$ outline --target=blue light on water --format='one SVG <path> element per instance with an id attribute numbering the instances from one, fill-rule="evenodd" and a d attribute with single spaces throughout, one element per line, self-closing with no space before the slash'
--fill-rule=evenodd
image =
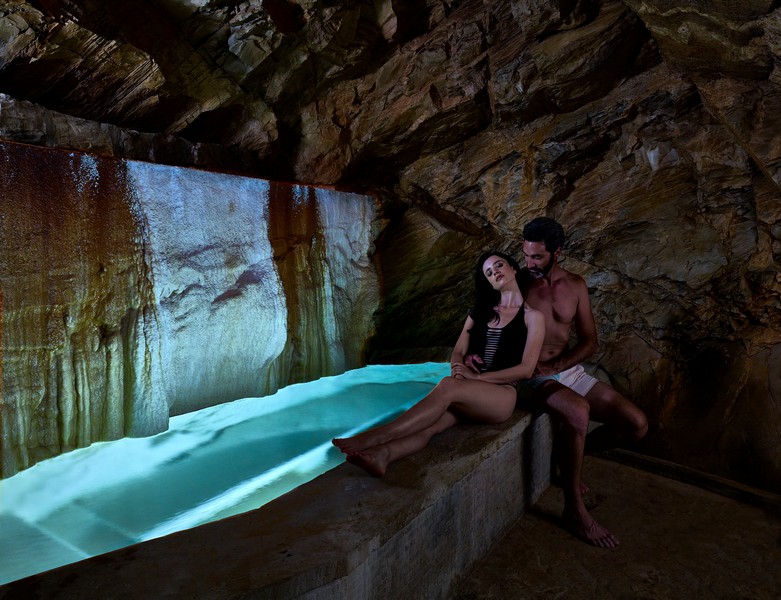
<path id="1" fill-rule="evenodd" d="M 352 434 L 389 418 L 420 400 L 450 370 L 447 362 L 397 366 L 375 365 L 303 384 L 291 385 L 268 397 L 243 399 L 171 418 L 169 431 L 147 438 L 129 438 L 97 444 L 44 461 L 0 483 L 0 584 L 106 552 L 256 508 L 343 462 L 343 456 L 331 445 L 330 439 Z"/>

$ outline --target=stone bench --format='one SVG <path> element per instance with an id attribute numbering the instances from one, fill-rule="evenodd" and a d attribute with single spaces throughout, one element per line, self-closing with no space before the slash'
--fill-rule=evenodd
<path id="1" fill-rule="evenodd" d="M 0 587 L 0 598 L 45 598 L 49 599 L 226 598 L 445 598 L 453 580 L 483 555 L 550 483 L 551 428 L 548 418 L 517 410 L 511 419 L 498 426 L 458 426 L 436 437 L 425 451 L 392 465 L 384 479 L 374 479 L 347 462 L 256 510 L 75 563 Z"/>

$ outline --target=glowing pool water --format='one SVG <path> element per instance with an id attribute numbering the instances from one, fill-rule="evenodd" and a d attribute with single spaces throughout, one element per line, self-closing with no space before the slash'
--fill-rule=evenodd
<path id="1" fill-rule="evenodd" d="M 343 457 L 329 442 L 334 437 L 346 436 L 382 421 L 414 404 L 451 370 L 446 362 L 396 366 L 371 366 L 304 384 L 291 385 L 270 397 L 244 399 L 172 418 L 169 431 L 147 438 L 129 438 L 95 445 L 44 461 L 0 483 L 0 584 L 143 541 L 256 508 L 343 462 Z"/>

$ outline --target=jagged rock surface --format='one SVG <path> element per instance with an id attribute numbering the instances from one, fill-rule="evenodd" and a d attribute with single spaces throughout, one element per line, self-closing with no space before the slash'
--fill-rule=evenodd
<path id="1" fill-rule="evenodd" d="M 443 355 L 457 334 L 469 300 L 471 262 L 480 250 L 491 245 L 518 253 L 520 228 L 528 218 L 544 213 L 558 217 L 570 233 L 566 266 L 584 275 L 590 288 L 603 347 L 594 360 L 602 375 L 640 404 L 655 423 L 645 451 L 781 492 L 781 270 L 781 10 L 775 0 L 680 2 L 657 0 L 338 1 L 286 0 L 241 2 L 48 0 L 13 1 L 0 10 L 0 138 L 168 163 L 228 169 L 269 177 L 372 191 L 383 204 L 385 229 L 375 239 L 384 292 L 371 357 L 390 361 Z"/>

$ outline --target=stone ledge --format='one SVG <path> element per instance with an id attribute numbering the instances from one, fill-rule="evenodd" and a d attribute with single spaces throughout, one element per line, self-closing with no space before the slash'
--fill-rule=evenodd
<path id="1" fill-rule="evenodd" d="M 485 554 L 500 535 L 549 484 L 551 443 L 551 430 L 548 416 L 535 417 L 518 409 L 511 419 L 498 426 L 459 426 L 439 435 L 425 451 L 393 465 L 384 479 L 374 479 L 347 462 L 254 511 L 139 544 L 1 586 L 0 598 L 116 599 L 157 598 L 325 598 L 446 597 L 451 583 L 475 560 Z"/>

